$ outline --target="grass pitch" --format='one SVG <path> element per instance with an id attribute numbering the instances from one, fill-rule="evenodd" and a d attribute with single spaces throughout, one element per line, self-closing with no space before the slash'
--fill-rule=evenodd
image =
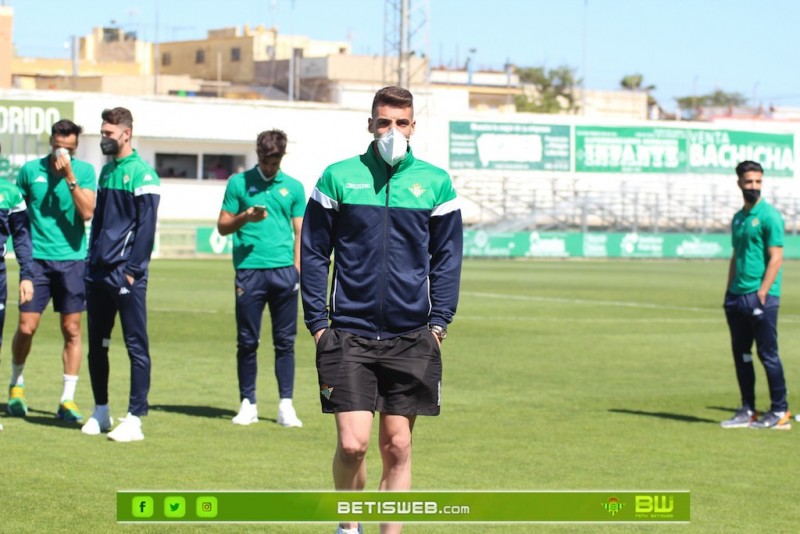
<path id="1" fill-rule="evenodd" d="M 800 482 L 796 466 L 800 422 L 790 431 L 722 430 L 718 423 L 739 405 L 722 304 L 728 262 L 628 261 L 465 261 L 459 310 L 444 347 L 443 410 L 439 418 L 419 418 L 415 429 L 414 480 L 415 489 L 469 490 L 692 490 L 691 525 L 406 525 L 406 532 L 646 532 L 687 528 L 699 532 L 794 532 L 800 522 Z M 169 490 L 323 490 L 332 488 L 330 465 L 336 435 L 332 417 L 320 414 L 312 342 L 302 324 L 298 335 L 295 404 L 305 427 L 287 430 L 275 424 L 277 400 L 268 320 L 263 327 L 258 388 L 259 424 L 242 428 L 229 422 L 238 406 L 233 305 L 233 269 L 228 261 L 153 261 L 148 299 L 153 366 L 150 415 L 144 419 L 145 442 L 122 444 L 80 434 L 79 428 L 54 419 L 61 389 L 60 336 L 55 313 L 46 311 L 24 374 L 31 412 L 25 420 L 5 416 L 5 396 L 0 397 L 0 488 L 0 532 L 202 531 L 207 532 L 334 532 L 334 525 L 116 525 L 115 492 L 122 489 Z M 800 411 L 800 399 L 794 391 L 800 372 L 796 349 L 800 340 L 800 263 L 788 262 L 785 269 L 779 333 L 791 407 Z M 128 362 L 118 325 L 112 339 L 110 402 L 113 417 L 123 416 L 127 408 Z M 10 285 L 0 383 L 8 384 L 11 339 L 16 325 L 16 268 L 9 262 Z M 76 401 L 87 418 L 93 405 L 85 356 Z M 368 489 L 376 489 L 381 468 L 374 439 L 368 458 Z M 762 367 L 757 363 L 757 408 L 766 409 L 769 401 Z M 366 525 L 366 532 L 378 532 L 377 525 Z"/>

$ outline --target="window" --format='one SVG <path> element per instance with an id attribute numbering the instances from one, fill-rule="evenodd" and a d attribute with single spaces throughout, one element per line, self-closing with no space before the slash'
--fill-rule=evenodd
<path id="1" fill-rule="evenodd" d="M 117 28 L 103 28 L 103 41 L 107 43 L 115 42 L 119 41 L 120 35 L 120 30 Z"/>
<path id="2" fill-rule="evenodd" d="M 239 47 L 235 47 L 231 49 L 231 61 L 237 62 L 240 61 L 241 57 L 241 50 Z"/>
<path id="3" fill-rule="evenodd" d="M 203 154 L 202 165 L 203 171 L 202 178 L 208 180 L 227 180 L 233 173 L 244 172 L 245 157 L 240 155 L 222 154 L 213 154 L 207 153 Z"/>
<path id="4" fill-rule="evenodd" d="M 162 54 L 162 66 L 169 66 L 171 63 L 171 57 L 170 53 L 166 52 L 167 53 Z"/>
<path id="5" fill-rule="evenodd" d="M 204 64 L 205 62 L 205 51 L 201 49 L 196 51 L 195 62 L 197 64 Z"/>
<path id="6" fill-rule="evenodd" d="M 181 178 L 198 179 L 198 158 L 197 154 L 155 153 L 156 165 L 156 171 L 160 178 Z"/>

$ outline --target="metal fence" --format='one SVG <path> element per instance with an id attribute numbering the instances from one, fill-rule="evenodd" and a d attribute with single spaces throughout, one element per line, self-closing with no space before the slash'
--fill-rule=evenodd
<path id="1" fill-rule="evenodd" d="M 723 189 L 713 184 L 690 190 L 676 187 L 667 181 L 660 187 L 637 187 L 629 183 L 619 183 L 614 188 L 601 191 L 582 189 L 560 179 L 532 181 L 510 177 L 486 180 L 453 177 L 459 195 L 465 202 L 465 222 L 469 227 L 497 231 L 551 230 L 566 231 L 652 232 L 709 233 L 729 232 L 732 215 L 743 205 L 741 195 L 729 185 Z M 785 193 L 779 188 L 772 188 L 768 199 L 783 215 L 788 233 L 796 236 L 800 223 L 800 202 L 794 193 Z"/>

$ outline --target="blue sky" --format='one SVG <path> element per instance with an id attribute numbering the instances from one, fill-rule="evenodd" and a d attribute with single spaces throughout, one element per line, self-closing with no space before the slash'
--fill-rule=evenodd
<path id="1" fill-rule="evenodd" d="M 507 61 L 520 66 L 573 66 L 591 89 L 615 89 L 624 75 L 642 73 L 647 85 L 656 85 L 654 95 L 666 109 L 674 109 L 676 97 L 707 93 L 717 89 L 740 93 L 758 104 L 800 107 L 800 29 L 800 0 L 429 0 L 429 16 L 424 15 L 422 0 L 411 0 L 417 22 L 429 20 L 429 38 L 417 31 L 413 49 L 429 53 L 434 65 L 463 65 L 471 51 L 476 68 L 501 70 Z M 115 24 L 148 40 L 163 40 L 184 40 L 205 37 L 207 29 L 248 24 L 278 27 L 280 33 L 305 35 L 322 40 L 350 40 L 355 54 L 380 54 L 384 51 L 385 0 L 91 0 L 0 0 L 0 4 L 15 8 L 14 41 L 19 55 L 38 57 L 70 57 L 66 45 L 71 35 L 86 35 L 93 27 Z"/>

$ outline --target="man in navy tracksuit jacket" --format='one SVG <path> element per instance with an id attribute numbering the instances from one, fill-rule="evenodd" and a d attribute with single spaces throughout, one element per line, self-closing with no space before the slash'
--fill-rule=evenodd
<path id="1" fill-rule="evenodd" d="M 301 284 L 305 321 L 317 344 L 316 356 L 322 411 L 335 415 L 338 438 L 333 463 L 334 484 L 337 490 L 363 490 L 366 480 L 366 456 L 375 411 L 380 412 L 379 440 L 383 471 L 379 486 L 381 490 L 408 490 L 411 486 L 411 434 L 417 415 L 438 415 L 440 410 L 442 363 L 440 348 L 457 308 L 462 255 L 462 221 L 457 197 L 448 173 L 415 157 L 407 143 L 415 127 L 412 93 L 398 87 L 388 87 L 376 92 L 367 128 L 374 138 L 364 154 L 333 164 L 324 171 L 309 200 L 303 224 L 301 252 Z M 328 272 L 332 253 L 335 261 L 329 301 L 327 297 Z M 357 524 L 340 524 L 339 532 L 359 532 Z M 401 524 L 382 525 L 382 532 L 399 532 Z"/>
<path id="2" fill-rule="evenodd" d="M 97 199 L 90 239 L 87 275 L 87 304 L 89 347 L 88 361 L 96 407 L 93 415 L 82 428 L 85 434 L 96 435 L 111 428 L 112 421 L 108 409 L 109 347 L 115 317 L 118 311 L 131 366 L 131 386 L 127 416 L 107 436 L 114 441 L 137 441 L 143 439 L 140 416 L 146 415 L 148 410 L 147 397 L 150 385 L 150 357 L 147 331 L 146 294 L 149 261 L 154 244 L 160 186 L 159 175 L 131 148 L 132 120 L 131 112 L 123 107 L 103 111 L 101 150 L 114 159 L 103 167 L 99 179 Z"/>

